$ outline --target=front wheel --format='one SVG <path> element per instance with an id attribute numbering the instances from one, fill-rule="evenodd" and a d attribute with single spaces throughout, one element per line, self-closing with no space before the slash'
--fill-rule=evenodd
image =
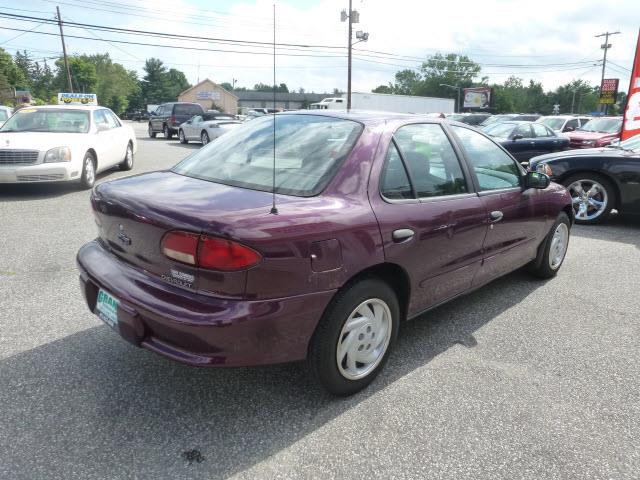
<path id="1" fill-rule="evenodd" d="M 397 336 L 400 312 L 397 296 L 388 284 L 377 278 L 367 278 L 352 285 L 339 293 L 326 310 L 314 334 L 310 344 L 308 359 L 311 374 L 326 390 L 335 395 L 345 396 L 353 394 L 369 385 L 382 369 Z"/>
<path id="2" fill-rule="evenodd" d="M 163 129 L 164 138 L 167 139 L 171 139 L 173 135 L 171 131 L 167 125 L 165 125 Z"/>
<path id="3" fill-rule="evenodd" d="M 125 156 L 123 160 L 119 165 L 119 169 L 125 171 L 130 171 L 133 167 L 134 159 L 133 148 L 131 142 L 129 142 L 126 151 Z"/>
<path id="4" fill-rule="evenodd" d="M 568 248 L 571 224 L 569 218 L 565 212 L 561 212 L 558 216 L 550 231 L 539 249 L 537 257 L 529 266 L 530 272 L 537 277 L 546 279 L 554 277 L 557 273 L 562 265 Z"/>
<path id="5" fill-rule="evenodd" d="M 181 128 L 179 131 L 179 140 L 181 144 L 187 144 L 188 142 L 188 140 L 187 140 L 183 130 Z"/>
<path id="6" fill-rule="evenodd" d="M 206 131 L 202 131 L 201 136 L 201 141 L 203 145 L 205 145 L 209 143 L 210 139 L 208 134 Z"/>
<path id="7" fill-rule="evenodd" d="M 563 183 L 568 190 L 572 198 L 572 203 L 574 210 L 576 223 L 583 224 L 596 224 L 605 220 L 612 209 L 615 201 L 615 192 L 613 187 L 609 180 L 595 173 L 585 172 L 587 173 L 573 175 L 566 179 Z"/>
<path id="8" fill-rule="evenodd" d="M 83 189 L 89 189 L 93 187 L 95 182 L 96 170 L 95 160 L 93 156 L 90 152 L 87 152 L 83 160 L 82 174 L 81 175 L 80 184 Z"/>

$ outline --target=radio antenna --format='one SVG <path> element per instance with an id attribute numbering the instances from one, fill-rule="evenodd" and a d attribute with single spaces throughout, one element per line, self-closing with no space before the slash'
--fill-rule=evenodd
<path id="1" fill-rule="evenodd" d="M 274 108 L 273 117 L 273 160 L 272 183 L 272 207 L 269 214 L 277 215 L 278 211 L 276 205 L 276 27 L 275 2 L 273 5 L 273 110 Z"/>

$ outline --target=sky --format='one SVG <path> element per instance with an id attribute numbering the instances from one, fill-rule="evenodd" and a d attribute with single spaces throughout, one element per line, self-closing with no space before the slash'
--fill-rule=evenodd
<path id="1" fill-rule="evenodd" d="M 20 0 L 0 0 L 0 12 L 53 19 L 57 4 L 65 21 L 147 31 L 265 43 L 249 44 L 165 39 L 140 35 L 97 31 L 65 25 L 67 52 L 71 54 L 108 52 L 115 61 L 143 76 L 144 59 L 151 57 L 160 58 L 166 65 L 183 71 L 191 84 L 208 77 L 218 83 L 236 81 L 236 86 L 250 88 L 257 83 L 271 84 L 273 80 L 273 10 L 276 15 L 276 42 L 299 45 L 278 48 L 276 54 L 276 83 L 287 83 L 290 90 L 304 89 L 308 92 L 330 92 L 335 88 L 347 90 L 347 22 L 340 22 L 340 12 L 348 7 L 348 0 L 224 0 Z M 423 59 L 435 53 L 457 53 L 467 55 L 482 66 L 481 76 L 488 76 L 490 82 L 501 83 L 512 75 L 541 82 L 547 91 L 579 77 L 595 85 L 600 83 L 603 39 L 594 36 L 607 31 L 621 33 L 611 37 L 606 78 L 620 78 L 620 90 L 627 90 L 640 21 L 639 0 L 524 1 L 516 0 L 452 1 L 400 0 L 393 1 L 353 0 L 353 9 L 359 11 L 360 21 L 353 29 L 369 32 L 369 39 L 354 46 L 353 91 L 367 92 L 379 85 L 393 82 L 395 72 L 406 68 L 418 69 Z M 29 51 L 35 59 L 54 58 L 62 53 L 57 25 L 0 18 L 0 47 L 13 54 L 19 49 Z M 184 48 L 179 49 L 118 43 L 114 41 L 161 44 Z M 25 33 L 8 28 L 33 30 Z"/>

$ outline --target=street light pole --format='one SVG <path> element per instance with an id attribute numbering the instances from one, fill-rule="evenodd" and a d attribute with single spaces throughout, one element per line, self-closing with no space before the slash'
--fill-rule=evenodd
<path id="1" fill-rule="evenodd" d="M 352 19 L 353 15 L 352 6 L 352 0 L 349 0 L 348 27 L 348 73 L 347 96 L 347 111 L 351 111 L 351 100 L 352 86 L 351 82 L 352 74 L 352 23 L 353 25 Z"/>

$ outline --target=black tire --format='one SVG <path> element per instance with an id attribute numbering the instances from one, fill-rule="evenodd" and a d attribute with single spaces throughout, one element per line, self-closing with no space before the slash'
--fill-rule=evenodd
<path id="1" fill-rule="evenodd" d="M 156 132 L 154 131 L 151 123 L 149 123 L 148 126 L 148 136 L 151 138 L 156 138 Z"/>
<path id="2" fill-rule="evenodd" d="M 570 238 L 571 221 L 565 212 L 561 212 L 554 223 L 538 250 L 538 254 L 535 260 L 529 264 L 529 270 L 531 274 L 543 279 L 548 279 L 554 277 L 558 272 L 564 261 Z M 552 258 L 553 253 L 552 250 L 554 235 L 562 223 L 566 227 L 567 237 L 566 241 L 567 243 L 559 263 L 553 265 Z"/>
<path id="3" fill-rule="evenodd" d="M 201 133 L 201 142 L 203 145 L 207 145 L 210 141 L 210 139 L 207 132 L 203 130 Z"/>
<path id="4" fill-rule="evenodd" d="M 167 125 L 164 125 L 163 130 L 164 138 L 167 139 L 171 139 L 173 135 L 173 134 L 170 129 Z"/>
<path id="5" fill-rule="evenodd" d="M 606 192 L 606 205 L 600 214 L 591 219 L 579 218 L 577 214 L 577 210 L 574 205 L 574 210 L 576 214 L 575 219 L 576 224 L 591 225 L 600 223 L 606 220 L 614 206 L 616 199 L 616 193 L 614 187 L 610 181 L 605 177 L 596 173 L 588 172 L 571 175 L 562 182 L 564 186 L 568 188 L 577 181 L 595 182 L 601 185 Z M 600 198 L 604 200 L 604 195 Z"/>
<path id="6" fill-rule="evenodd" d="M 133 147 L 131 142 L 129 142 L 126 150 L 125 157 L 119 165 L 119 169 L 123 171 L 128 171 L 133 168 L 134 160 Z"/>
<path id="7" fill-rule="evenodd" d="M 340 396 L 345 396 L 353 394 L 369 385 L 383 368 L 396 339 L 399 325 L 400 310 L 397 297 L 393 289 L 386 282 L 374 277 L 369 277 L 347 286 L 337 294 L 325 311 L 310 342 L 308 360 L 310 373 L 314 380 L 332 394 Z M 349 379 L 340 371 L 337 358 L 338 344 L 344 325 L 357 307 L 367 300 L 380 300 L 387 305 L 391 317 L 390 321 L 391 330 L 386 348 L 381 353 L 373 369 L 361 378 Z M 353 341 L 366 343 L 370 341 L 361 334 Z M 363 345 L 359 345 L 358 351 L 362 350 Z"/>
<path id="8" fill-rule="evenodd" d="M 180 129 L 178 134 L 180 143 L 183 144 L 187 144 L 188 142 L 188 140 L 186 138 L 182 129 Z"/>
<path id="9" fill-rule="evenodd" d="M 80 180 L 80 185 L 82 189 L 90 189 L 94 186 L 95 182 L 96 172 L 96 160 L 91 152 L 87 152 L 83 160 L 82 172 Z"/>

